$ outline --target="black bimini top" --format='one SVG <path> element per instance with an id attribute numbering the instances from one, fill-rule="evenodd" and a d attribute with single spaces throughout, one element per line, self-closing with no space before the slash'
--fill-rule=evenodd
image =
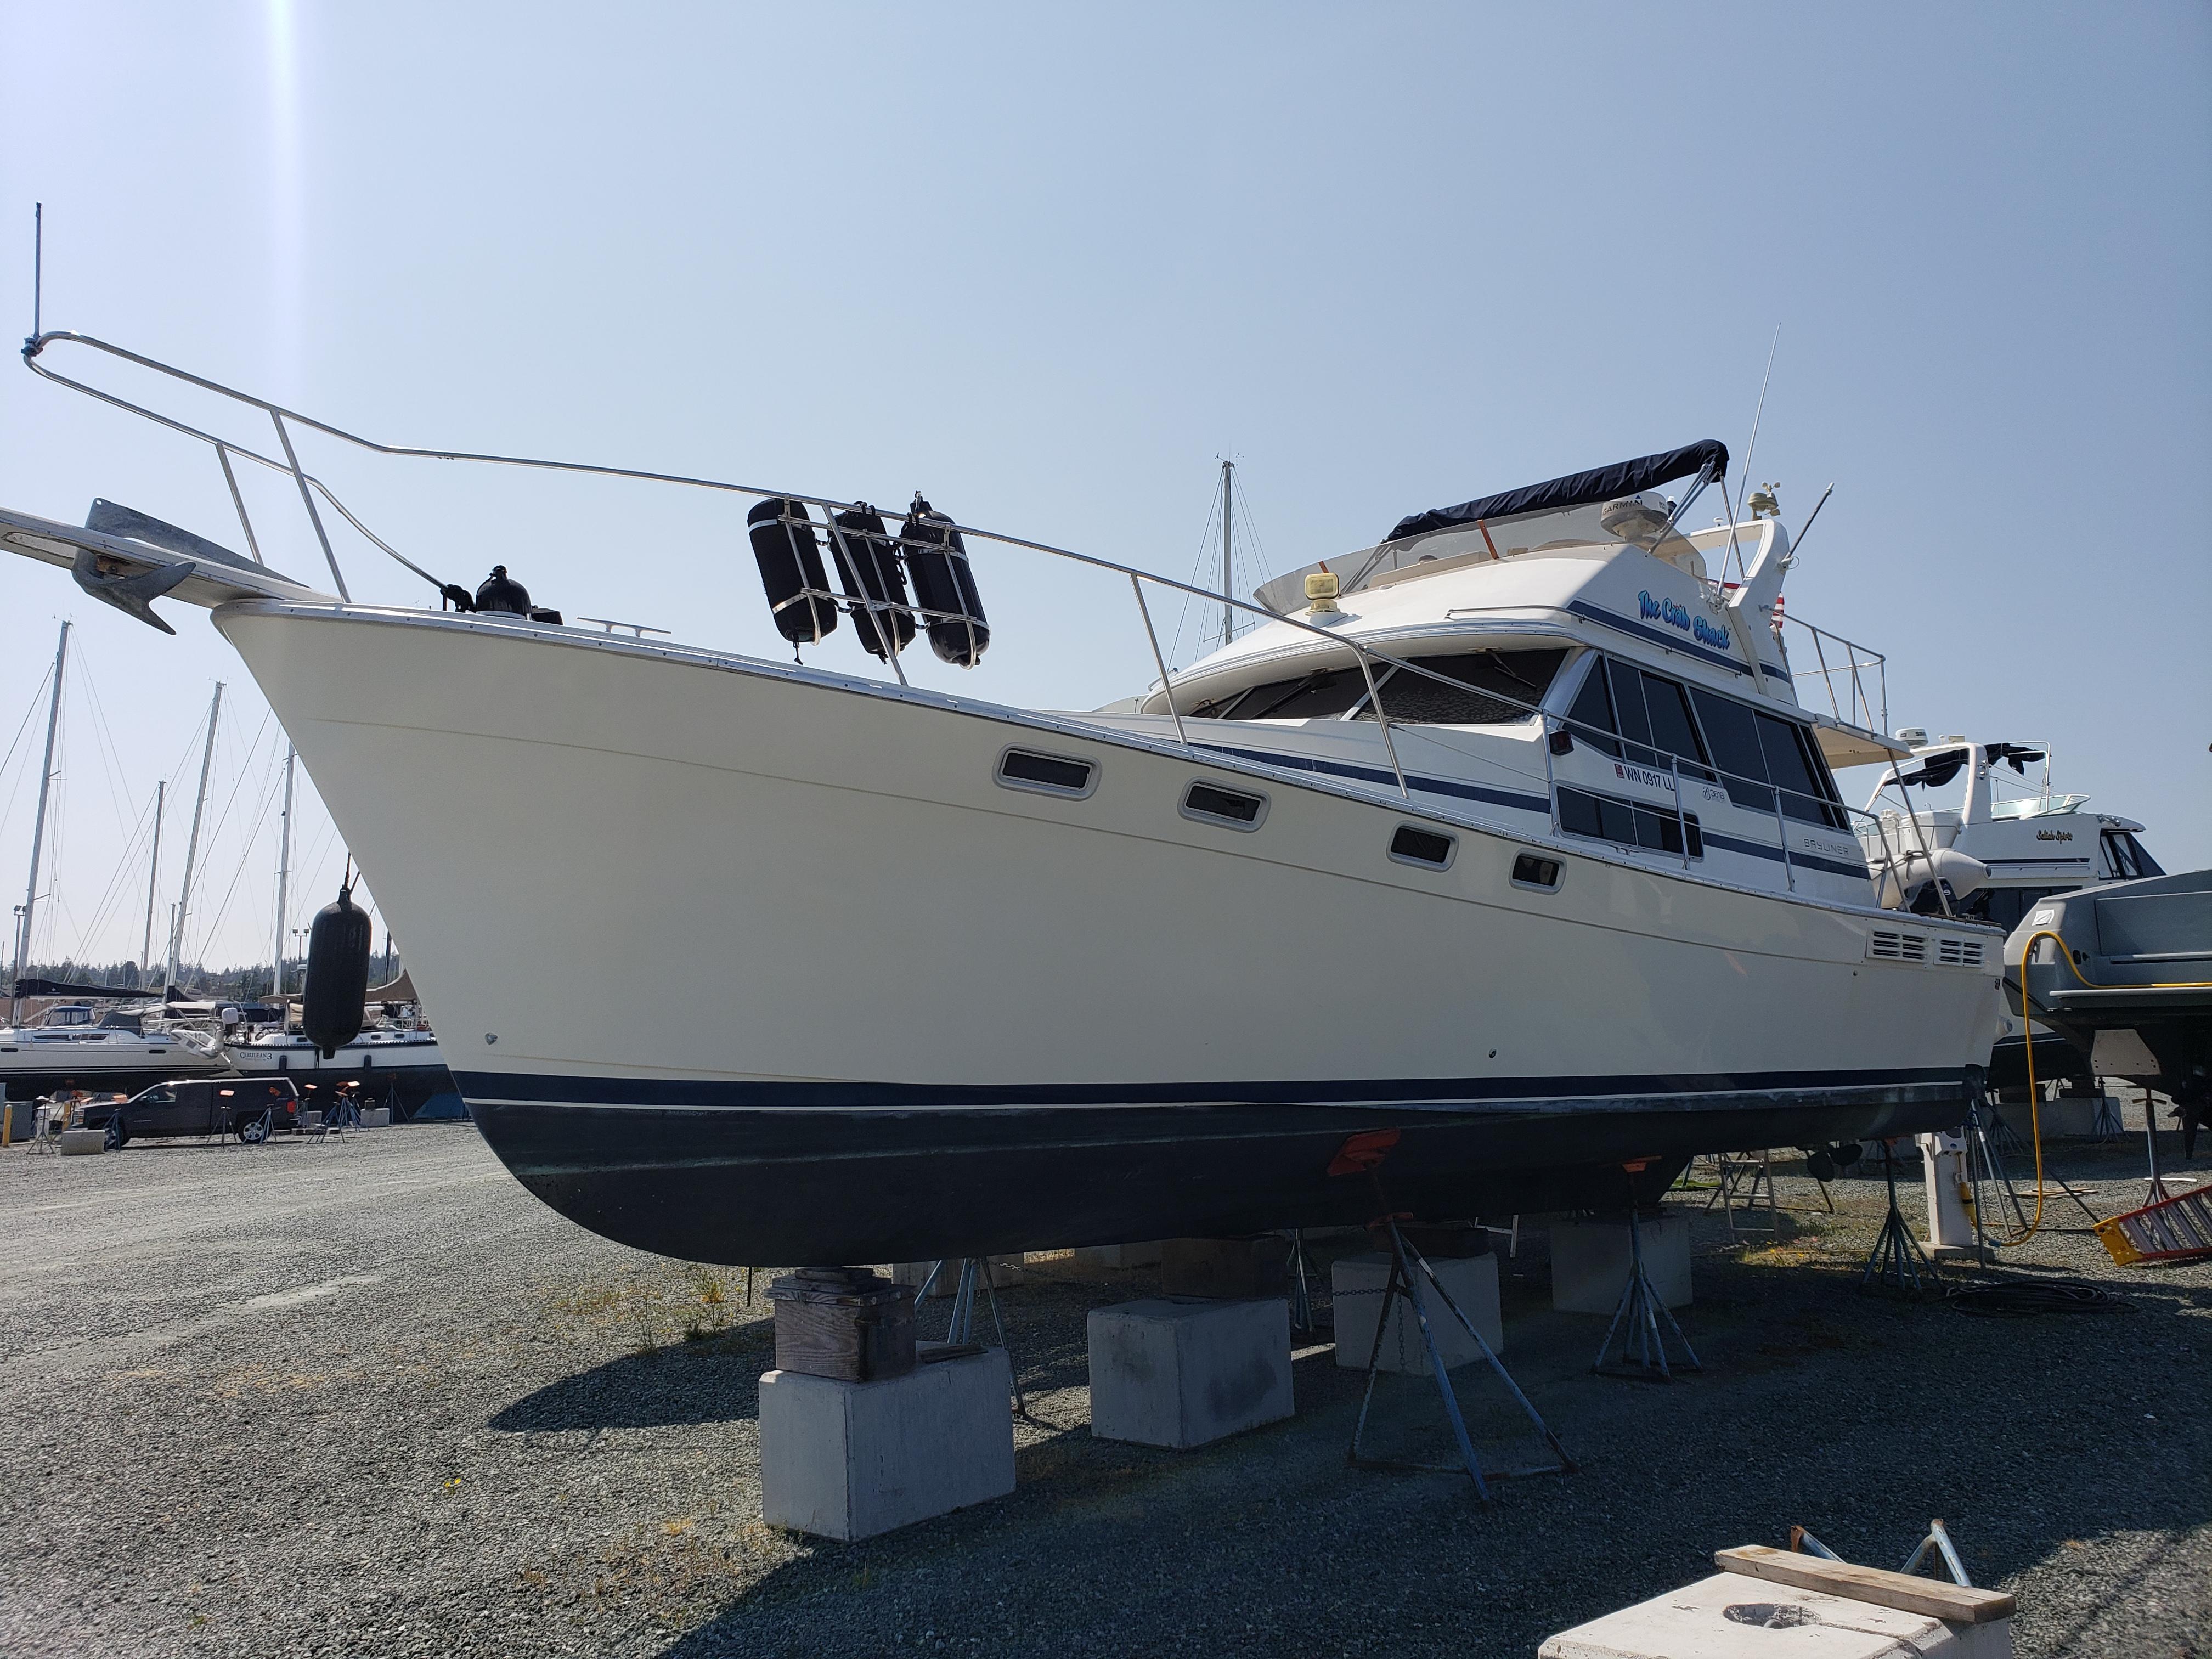
<path id="1" fill-rule="evenodd" d="M 1444 507 L 1409 515 L 1400 520 L 1385 540 L 1393 541 L 1438 530 L 1538 512 L 1563 510 L 1632 495 L 1668 481 L 1694 474 L 1723 477 L 1729 465 L 1729 451 L 1718 440 L 1705 440 L 1677 449 L 1628 460 Z"/>

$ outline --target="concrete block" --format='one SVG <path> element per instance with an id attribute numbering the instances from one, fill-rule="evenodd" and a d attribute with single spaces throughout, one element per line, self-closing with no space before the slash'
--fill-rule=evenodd
<path id="1" fill-rule="evenodd" d="M 1391 1258 L 1387 1251 L 1341 1258 L 1334 1265 L 1332 1284 L 1338 1366 L 1364 1370 L 1373 1348 L 1377 1321 L 1382 1314 Z M 1444 1288 L 1497 1353 L 1504 1351 L 1497 1256 L 1488 1255 L 1430 1261 Z M 1401 1299 L 1391 1305 L 1378 1364 L 1382 1370 L 1426 1373 L 1429 1367 L 1419 1327 Z M 1425 1279 L 1421 1285 L 1431 1332 L 1447 1370 L 1480 1359 L 1480 1349 Z"/>
<path id="2" fill-rule="evenodd" d="M 1135 1268 L 1161 1265 L 1163 1258 L 1164 1241 L 1152 1241 L 1114 1245 L 1079 1247 L 1073 1252 L 1075 1266 L 1088 1268 Z"/>
<path id="3" fill-rule="evenodd" d="M 301 1121 L 302 1132 L 313 1132 L 322 1128 L 325 1121 L 325 1112 L 319 1109 L 308 1109 L 301 1113 Z"/>
<path id="4" fill-rule="evenodd" d="M 1540 1659 L 1764 1659 L 1786 1654 L 1816 1659 L 1890 1659 L 1906 1653 L 1925 1659 L 2011 1659 L 2013 1650 L 2008 1619 L 1969 1625 L 1724 1572 L 1552 1636 L 1540 1646 Z"/>
<path id="5" fill-rule="evenodd" d="M 362 1108 L 360 1114 L 362 1127 L 367 1128 L 391 1127 L 391 1111 L 389 1107 Z"/>
<path id="6" fill-rule="evenodd" d="M 1011 1493 L 1015 1486 L 1010 1366 L 1005 1349 L 988 1348 L 983 1352 L 923 1364 L 900 1377 L 856 1382 L 774 1370 L 761 1376 L 758 1414 L 763 1516 L 769 1523 L 842 1541 L 867 1537 Z"/>
<path id="7" fill-rule="evenodd" d="M 1609 1316 L 1616 1310 L 1629 1279 L 1631 1249 L 1628 1221 L 1624 1218 L 1559 1221 L 1550 1228 L 1553 1307 L 1558 1310 Z M 1665 1307 L 1686 1307 L 1692 1301 L 1690 1226 L 1687 1217 L 1669 1213 L 1659 1219 L 1639 1221 L 1645 1271 Z"/>
<path id="8" fill-rule="evenodd" d="M 1188 1449 L 1293 1415 L 1288 1302 L 1274 1298 L 1242 1301 L 1142 1300 L 1092 1310 L 1087 1320 L 1092 1434 L 1097 1437 L 1177 1449 Z"/>
<path id="9" fill-rule="evenodd" d="M 78 1127 L 61 1130 L 59 1136 L 59 1152 L 64 1155 L 99 1154 L 104 1151 L 105 1129 Z"/>
<path id="10" fill-rule="evenodd" d="M 2004 1104 L 1998 1108 L 2010 1130 L 2026 1145 L 2038 1122 L 2044 1141 L 2094 1138 L 2099 1133 L 2100 1113 L 2109 1111 L 2111 1122 L 2120 1122 L 2120 1102 L 2095 1096 L 2067 1095 L 2039 1103 L 2033 1115 L 2027 1102 Z"/>

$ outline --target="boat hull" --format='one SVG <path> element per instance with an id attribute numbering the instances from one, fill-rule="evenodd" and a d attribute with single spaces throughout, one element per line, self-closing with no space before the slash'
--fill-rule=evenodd
<path id="1" fill-rule="evenodd" d="M 1565 867 L 1556 892 L 1513 884 L 1528 838 L 1349 788 L 1205 759 L 1129 733 L 775 665 L 497 622 L 252 602 L 216 613 L 285 724 L 399 939 L 471 1113 L 514 1173 L 562 1212 L 625 1243 L 698 1259 L 752 1263 L 873 1261 L 1365 1218 L 1374 1187 L 1324 1173 L 1347 1133 L 1400 1128 L 1382 1173 L 1390 1200 L 1431 1213 L 1507 1212 L 1626 1196 L 1622 1161 L 1908 1131 L 1955 1122 L 1969 1071 L 1987 1062 L 1996 1011 L 1990 971 L 1869 960 L 1869 931 L 1898 917 L 1727 886 L 1577 844 L 1540 848 Z M 1011 744 L 1090 761 L 1097 786 L 1079 799 L 1002 787 L 998 759 Z M 1249 833 L 1183 814 L 1184 791 L 1200 779 L 1267 794 L 1267 814 Z M 1394 860 L 1393 834 L 1409 822 L 1457 838 L 1446 869 Z M 1989 940 L 1993 933 L 1936 921 L 1924 931 Z"/>

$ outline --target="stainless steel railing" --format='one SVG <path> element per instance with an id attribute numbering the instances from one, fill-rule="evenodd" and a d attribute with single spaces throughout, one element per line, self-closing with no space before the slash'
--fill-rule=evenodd
<path id="1" fill-rule="evenodd" d="M 302 468 L 291 434 L 296 427 L 385 456 L 469 462 L 703 489 L 820 509 L 826 524 L 807 526 L 825 532 L 851 559 L 852 550 L 836 515 L 866 508 L 866 503 L 717 479 L 621 466 L 379 442 L 275 403 L 100 339 L 67 331 L 49 331 L 25 342 L 26 366 L 49 380 L 212 447 L 255 562 L 266 565 L 233 468 L 235 457 L 291 477 L 342 600 L 352 598 L 317 501 L 325 503 L 371 544 L 446 597 L 456 591 L 375 534 L 320 479 Z M 1409 673 L 1462 690 L 1463 683 L 1340 633 L 1235 597 L 1078 550 L 945 520 L 933 520 L 932 534 L 968 538 L 1121 574 L 1128 579 L 1178 744 L 1197 758 L 1146 599 L 1146 584 L 1222 605 L 1313 635 L 1349 653 L 1363 676 L 1399 797 L 1410 805 L 1412 793 L 1382 690 L 1385 679 Z M 270 419 L 283 454 L 277 459 L 58 372 L 40 360 L 49 347 L 64 343 L 90 349 L 261 412 Z M 1844 660 L 1833 671 L 1823 666 L 1838 718 L 1881 730 L 1875 719 L 1845 714 L 1846 707 L 1872 714 L 1865 675 L 1883 673 L 1881 657 L 1791 617 L 1814 635 L 1816 655 L 1832 641 Z M 1686 763 L 1699 774 L 1771 794 L 1788 885 L 1796 886 L 1783 798 L 1799 799 L 1825 823 L 1830 816 L 1881 821 L 1863 809 L 1691 759 Z M 886 612 L 903 612 L 919 623 L 973 620 L 962 616 L 827 589 L 803 588 L 783 605 L 817 601 L 870 612 L 900 684 L 908 684 Z M 1485 687 L 1498 701 L 1544 720 L 1545 787 L 1558 831 L 1558 789 L 1550 739 L 1553 732 L 1576 733 L 1601 748 L 1632 741 Z M 1684 758 L 1668 755 L 1684 866 L 1691 862 L 1686 817 L 1680 791 Z M 1875 890 L 1893 871 L 1901 890 L 1913 855 L 1893 854 L 1887 837 L 1878 836 L 1883 862 Z M 894 538 L 900 547 L 945 550 L 945 542 L 909 540 L 902 534 Z M 1848 702 L 1838 700 L 1835 673 L 1850 675 Z M 1880 679 L 1882 715 L 1886 720 L 1886 682 Z M 1923 836 L 1919 857 L 1933 864 Z"/>

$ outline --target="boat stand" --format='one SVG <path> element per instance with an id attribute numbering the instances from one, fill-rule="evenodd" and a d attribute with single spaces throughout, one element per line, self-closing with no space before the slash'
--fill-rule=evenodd
<path id="1" fill-rule="evenodd" d="M 1468 1474 L 1483 1502 L 1492 1501 L 1487 1480 L 1575 1472 L 1576 1464 L 1464 1311 L 1460 1309 L 1424 1256 L 1402 1237 L 1396 1215 L 1387 1214 L 1375 1225 L 1387 1233 L 1392 1261 L 1366 1370 L 1366 1383 L 1347 1461 L 1360 1468 Z M 1374 1458 L 1363 1454 L 1362 1442 L 1380 1368 L 1382 1346 L 1397 1302 L 1405 1303 L 1414 1320 L 1459 1453 L 1459 1463 L 1428 1463 Z M 1474 1342 L 1553 1453 L 1556 1462 L 1522 1468 L 1484 1471 L 1474 1449 L 1449 1375 L 1436 1345 L 1421 1282 L 1423 1278 Z"/>
<path id="2" fill-rule="evenodd" d="M 1671 1332 L 1683 1351 L 1682 1370 L 1701 1373 L 1702 1364 L 1650 1280 L 1644 1266 L 1638 1207 L 1632 1200 L 1628 1213 L 1631 1253 L 1631 1273 L 1592 1369 L 1594 1374 L 1667 1382 L 1674 1380 L 1666 1352 L 1665 1332 Z M 1609 1364 L 1607 1360 L 1617 1332 L 1622 1337 L 1620 1358 Z"/>
<path id="3" fill-rule="evenodd" d="M 1311 1282 L 1319 1273 L 1306 1247 L 1303 1230 L 1292 1229 L 1288 1235 L 1288 1253 L 1286 1263 L 1290 1323 L 1293 1333 L 1310 1338 L 1319 1331 L 1314 1316 Z"/>
<path id="4" fill-rule="evenodd" d="M 988 1258 L 946 1258 L 934 1261 L 915 1297 L 917 1305 L 928 1297 L 940 1273 L 950 1262 L 956 1266 L 956 1286 L 944 1341 L 951 1346 L 975 1346 L 975 1321 L 978 1285 L 988 1301 L 999 1346 L 1007 1351 L 1016 1416 L 1037 1424 L 1027 1408 L 996 1297 L 993 1269 Z"/>
<path id="5" fill-rule="evenodd" d="M 1896 1290 L 1917 1297 L 1946 1287 L 1942 1275 L 1923 1250 L 1904 1220 L 1898 1201 L 1894 1170 L 1893 1141 L 1885 1139 L 1882 1144 L 1883 1167 L 1887 1189 L 1887 1211 L 1884 1224 L 1866 1262 L 1860 1287 L 1862 1291 L 1879 1288 Z"/>
<path id="6" fill-rule="evenodd" d="M 1987 1239 L 1981 1218 L 1980 1189 L 1984 1182 L 2002 1191 L 2013 1215 L 2014 1243 L 2026 1237 L 2032 1226 L 2027 1209 L 2004 1163 L 2002 1150 L 2007 1140 L 2020 1150 L 2018 1138 L 2011 1134 L 1994 1106 L 1989 1109 L 1998 1127 L 1993 1131 L 1984 1122 L 1980 1101 L 1970 1097 L 1966 1121 L 1969 1177 L 1975 1192 L 1975 1218 L 1978 1234 L 1989 1243 L 2002 1243 L 2008 1241 Z M 2045 1183 L 2076 1204 L 2094 1230 L 2101 1218 L 2080 1194 L 2061 1176 L 2045 1168 Z M 2155 1173 L 2155 1146 L 2151 1152 Z"/>

